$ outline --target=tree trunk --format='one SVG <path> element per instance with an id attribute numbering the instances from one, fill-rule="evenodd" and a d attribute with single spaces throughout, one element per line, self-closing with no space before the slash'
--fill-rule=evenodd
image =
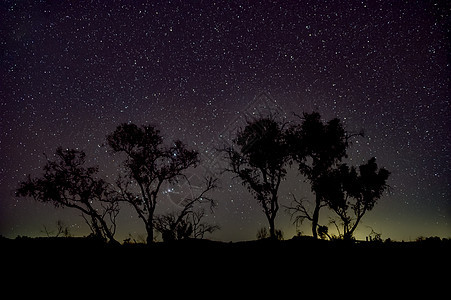
<path id="1" fill-rule="evenodd" d="M 150 197 L 147 199 L 152 199 L 151 201 L 149 200 L 147 210 L 148 208 L 148 214 L 147 219 L 145 222 L 147 234 L 146 244 L 150 245 L 151 244 L 153 243 L 154 239 L 154 225 L 153 220 L 154 212 L 156 204 L 156 195 L 153 195 L 153 197 L 154 198 Z"/>
<path id="2" fill-rule="evenodd" d="M 364 214 L 365 214 L 366 210 L 365 209 L 362 213 L 358 214 L 357 218 L 355 222 L 350 230 L 348 230 L 348 239 L 352 239 L 354 231 L 356 230 L 357 226 L 359 223 Z"/>
<path id="3" fill-rule="evenodd" d="M 276 238 L 275 230 L 274 219 L 273 217 L 268 217 L 269 224 L 269 228 L 270 238 L 271 240 L 275 240 Z"/>
<path id="4" fill-rule="evenodd" d="M 312 218 L 312 233 L 314 238 L 316 239 L 318 238 L 317 233 L 318 221 L 319 217 L 319 213 L 321 202 L 320 198 L 317 196 L 316 195 L 316 200 L 314 212 Z"/>
<path id="5" fill-rule="evenodd" d="M 92 221 L 91 222 L 92 227 L 94 235 L 98 238 L 103 239 L 104 237 L 100 228 L 97 222 L 96 214 L 94 213 L 93 212 L 90 216 Z"/>
<path id="6" fill-rule="evenodd" d="M 148 222 L 150 223 L 146 224 L 147 237 L 146 242 L 149 245 L 153 243 L 154 236 L 153 225 L 153 223 L 152 222 Z"/>
<path id="7" fill-rule="evenodd" d="M 117 245 L 121 244 L 115 239 L 113 234 L 109 229 L 106 224 L 104 225 L 105 230 L 104 230 L 107 237 L 109 241 L 109 243 L 116 245 Z"/>
<path id="8" fill-rule="evenodd" d="M 121 244 L 117 241 L 116 241 L 113 234 L 110 230 L 107 224 L 103 218 L 98 214 L 96 212 L 96 218 L 99 222 L 101 226 L 103 232 L 105 236 L 111 244 Z M 99 229 L 100 231 L 100 228 Z"/>

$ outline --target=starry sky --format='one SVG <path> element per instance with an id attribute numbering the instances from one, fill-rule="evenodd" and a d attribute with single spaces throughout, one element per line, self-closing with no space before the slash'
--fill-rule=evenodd
<path id="1" fill-rule="evenodd" d="M 0 234 L 8 237 L 42 235 L 43 224 L 50 229 L 61 218 L 75 236 L 87 235 L 90 231 L 77 211 L 63 210 L 27 199 L 14 197 L 14 189 L 27 174 L 40 175 L 46 160 L 43 153 L 51 155 L 58 146 L 86 150 L 89 164 L 99 164 L 102 177 L 113 183 L 120 166 L 119 159 L 109 153 L 104 138 L 122 122 L 156 125 L 167 142 L 179 138 L 201 154 L 202 164 L 188 174 L 194 183 L 205 174 L 217 174 L 224 163 L 214 149 L 229 143 L 237 129 L 254 116 L 272 113 L 289 122 L 297 120 L 292 113 L 319 111 L 325 121 L 338 116 L 349 131 L 365 130 L 365 137 L 355 140 L 349 151 L 348 164 L 359 165 L 375 155 L 379 164 L 392 172 L 389 182 L 391 189 L 363 219 L 355 235 L 362 240 L 373 230 L 382 233 L 382 239 L 409 240 L 421 236 L 451 237 L 450 68 L 450 5 L 443 1 L 103 1 L 15 1 L 5 0 L 0 3 Z M 213 214 L 209 212 L 207 220 L 222 227 L 208 238 L 229 241 L 254 239 L 258 229 L 267 225 L 264 215 L 256 202 L 242 185 L 228 174 L 221 174 L 219 189 L 212 194 L 218 205 Z M 309 186 L 293 167 L 282 184 L 279 194 L 281 204 L 289 205 L 292 192 L 298 197 L 313 199 Z M 116 239 L 143 237 L 145 230 L 135 212 L 124 204 L 119 215 Z M 157 209 L 159 213 L 176 209 L 179 198 L 194 191 L 182 182 L 176 186 L 165 186 Z M 275 223 L 289 239 L 297 232 L 289 217 L 281 208 Z M 332 214 L 323 208 L 321 220 L 325 225 Z M 298 229 L 306 234 L 312 234 L 307 223 Z"/>

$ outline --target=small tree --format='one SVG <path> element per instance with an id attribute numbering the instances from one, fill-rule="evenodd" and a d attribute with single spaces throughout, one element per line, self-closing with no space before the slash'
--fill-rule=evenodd
<path id="1" fill-rule="evenodd" d="M 365 213 L 373 209 L 374 206 L 388 187 L 387 182 L 390 172 L 383 168 L 378 169 L 375 158 L 371 158 L 366 164 L 359 166 L 359 172 L 353 167 L 348 167 L 345 163 L 337 169 L 320 178 L 318 183 L 321 197 L 327 202 L 328 207 L 332 210 L 339 216 L 342 227 L 342 232 L 337 228 L 341 237 L 346 240 L 352 239 L 354 232 Z"/>
<path id="2" fill-rule="evenodd" d="M 281 181 L 286 177 L 286 168 L 289 160 L 288 145 L 287 147 L 284 125 L 276 121 L 271 117 L 266 117 L 253 120 L 242 130 L 238 131 L 234 144 L 239 148 L 229 147 L 225 148 L 230 167 L 226 170 L 236 174 L 261 206 L 269 224 L 269 235 L 272 239 L 276 239 L 275 220 L 279 207 L 278 196 L 278 192 Z"/>
<path id="3" fill-rule="evenodd" d="M 44 168 L 44 173 L 41 177 L 33 178 L 29 175 L 27 180 L 20 183 L 19 187 L 16 191 L 17 196 L 33 197 L 37 201 L 46 203 L 49 202 L 58 207 L 67 207 L 76 209 L 82 212 L 82 215 L 94 235 L 103 239 L 107 239 L 111 242 L 117 243 L 114 238 L 116 227 L 116 217 L 119 212 L 119 207 L 112 192 L 105 181 L 97 177 L 98 167 L 84 167 L 86 154 L 82 151 L 71 149 L 64 150 L 60 147 L 56 149 L 55 160 L 48 160 Z"/>
<path id="4" fill-rule="evenodd" d="M 161 233 L 164 241 L 178 240 L 192 238 L 203 238 L 206 233 L 211 233 L 220 228 L 219 226 L 201 222 L 205 215 L 205 209 L 201 208 L 196 209 L 196 206 L 205 204 L 209 204 L 211 211 L 215 205 L 214 200 L 207 195 L 208 192 L 216 188 L 216 184 L 217 180 L 210 177 L 206 179 L 206 187 L 199 195 L 193 198 L 186 198 L 181 203 L 183 208 L 179 213 L 173 212 L 163 215 L 159 215 L 154 218 L 154 228 Z"/>
<path id="5" fill-rule="evenodd" d="M 184 171 L 191 167 L 196 167 L 199 161 L 197 151 L 187 149 L 185 145 L 180 141 L 174 141 L 171 146 L 167 146 L 163 145 L 163 139 L 158 130 L 152 126 L 145 126 L 139 127 L 134 124 L 124 124 L 117 127 L 115 131 L 107 136 L 107 142 L 111 149 L 116 153 L 123 153 L 125 157 L 124 165 L 125 169 L 125 176 L 120 176 L 117 181 L 117 185 L 119 189 L 119 199 L 129 203 L 134 208 L 137 213 L 139 218 L 144 222 L 147 233 L 147 244 L 153 243 L 154 225 L 154 213 L 158 200 L 159 193 L 162 186 L 165 182 L 172 183 L 176 183 L 178 179 L 184 175 Z"/>

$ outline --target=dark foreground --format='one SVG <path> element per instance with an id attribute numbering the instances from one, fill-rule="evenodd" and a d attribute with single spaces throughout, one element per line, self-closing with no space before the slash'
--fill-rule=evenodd
<path id="1" fill-rule="evenodd" d="M 353 288 L 384 286 L 394 288 L 399 287 L 403 282 L 421 289 L 427 282 L 442 287 L 449 273 L 451 257 L 451 240 L 430 240 L 419 242 L 396 242 L 384 243 L 368 242 L 352 243 L 293 239 L 285 241 L 256 241 L 228 243 L 205 240 L 191 240 L 168 243 L 157 243 L 150 246 L 139 244 L 112 245 L 85 238 L 41 238 L 33 239 L 23 238 L 13 240 L 2 238 L 0 242 L 3 273 L 26 281 L 39 282 L 43 279 L 45 285 L 51 285 L 60 280 L 69 281 L 71 285 L 96 285 L 104 281 L 116 288 L 115 284 L 138 285 L 143 282 L 156 288 L 161 284 L 168 284 L 196 286 L 226 284 L 231 287 L 235 284 L 257 285 L 256 288 L 268 288 L 277 283 L 279 288 L 293 288 L 292 284 L 301 285 L 309 284 Z"/>

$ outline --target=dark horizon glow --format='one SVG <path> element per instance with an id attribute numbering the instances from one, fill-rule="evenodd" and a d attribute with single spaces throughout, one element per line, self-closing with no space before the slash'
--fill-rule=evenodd
<path id="1" fill-rule="evenodd" d="M 78 2 L 28 1 L 5 1 L 0 6 L 1 41 L 0 98 L 0 234 L 7 237 L 44 235 L 42 226 L 52 229 L 60 218 L 76 236 L 87 235 L 89 230 L 78 213 L 14 197 L 14 189 L 27 174 L 39 175 L 48 155 L 58 147 L 85 149 L 89 164 L 97 164 L 106 179 L 113 183 L 119 167 L 120 157 L 108 153 L 104 138 L 121 123 L 151 124 L 160 129 L 167 144 L 177 138 L 201 153 L 202 165 L 190 173 L 193 180 L 208 172 L 216 172 L 223 163 L 213 149 L 230 142 L 236 130 L 249 118 L 271 112 L 290 122 L 297 121 L 293 113 L 319 111 L 325 121 L 338 116 L 350 132 L 365 130 L 365 138 L 355 139 L 349 153 L 349 164 L 358 165 L 375 156 L 379 165 L 393 172 L 388 182 L 392 188 L 364 218 L 356 233 L 357 239 L 363 239 L 373 230 L 382 233 L 382 239 L 409 240 L 422 236 L 451 237 L 450 138 L 450 6 L 444 1 L 267 1 L 263 3 L 234 1 L 207 1 L 199 3 L 184 1 L 108 1 Z M 226 174 L 220 176 L 220 188 L 212 194 L 219 206 L 208 219 L 223 228 L 207 238 L 226 241 L 255 239 L 258 228 L 268 225 L 260 208 L 240 182 Z M 279 193 L 281 204 L 289 204 L 292 194 L 313 199 L 309 187 L 293 166 Z M 143 225 L 133 210 L 124 204 L 119 216 L 117 240 L 144 235 Z M 191 192 L 183 184 L 176 186 L 166 186 L 157 211 L 163 212 L 176 208 L 177 199 Z M 291 238 L 296 230 L 288 215 L 281 208 L 275 225 L 284 231 L 285 238 Z M 328 224 L 329 213 L 322 209 L 322 224 Z M 307 223 L 299 229 L 309 236 L 310 229 Z"/>

